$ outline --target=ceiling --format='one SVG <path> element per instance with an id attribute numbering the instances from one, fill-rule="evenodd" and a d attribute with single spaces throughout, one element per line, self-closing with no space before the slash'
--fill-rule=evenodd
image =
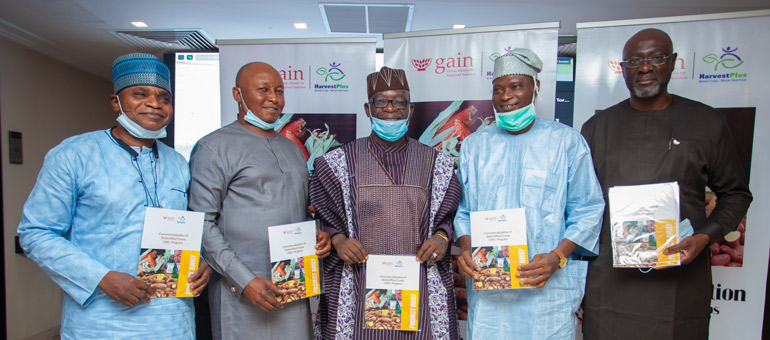
<path id="1" fill-rule="evenodd" d="M 196 29 L 202 31 L 211 41 L 233 39 L 308 38 L 379 37 L 378 46 L 382 46 L 381 35 L 345 33 L 327 33 L 320 5 L 332 3 L 307 0 L 244 1 L 238 0 L 0 0 L 0 35 L 92 74 L 109 80 L 112 60 L 117 56 L 139 50 L 158 54 L 157 47 L 138 48 L 113 32 L 124 30 L 141 30 L 131 25 L 131 21 L 142 21 L 150 26 L 144 30 Z M 618 0 L 512 0 L 505 1 L 415 0 L 404 3 L 414 5 L 412 16 L 411 31 L 447 29 L 458 23 L 473 27 L 535 23 L 561 21 L 561 35 L 574 35 L 576 22 L 587 22 L 757 10 L 770 8 L 768 0 L 648 0 L 640 1 Z M 369 1 L 343 1 L 358 4 L 395 4 L 399 2 L 373 0 Z M 293 27 L 294 22 L 305 22 L 309 28 L 300 31 Z"/>

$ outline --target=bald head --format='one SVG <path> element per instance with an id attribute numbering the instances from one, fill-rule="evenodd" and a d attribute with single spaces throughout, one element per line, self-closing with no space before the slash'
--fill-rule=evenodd
<path id="1" fill-rule="evenodd" d="M 651 29 L 645 29 L 634 34 L 626 43 L 623 49 L 623 58 L 626 59 L 631 54 L 637 52 L 641 48 L 653 44 L 661 48 L 667 54 L 673 53 L 673 44 L 669 35 L 662 30 L 650 28 Z"/>
<path id="2" fill-rule="evenodd" d="M 266 63 L 262 62 L 252 62 L 242 66 L 237 73 L 235 85 L 238 87 L 243 87 L 247 85 L 248 80 L 254 78 L 255 75 L 260 74 L 264 74 L 274 76 L 282 82 L 280 75 L 277 70 L 270 65 Z"/>
<path id="3" fill-rule="evenodd" d="M 252 62 L 241 67 L 236 76 L 236 85 L 233 89 L 233 98 L 239 105 L 239 122 L 246 127 L 251 129 L 253 126 L 246 124 L 246 115 L 250 110 L 254 117 L 248 118 L 253 120 L 257 119 L 267 124 L 262 124 L 263 127 L 274 123 L 281 115 L 285 102 L 284 95 L 284 87 L 283 80 L 277 70 L 267 63 L 259 62 Z M 272 128 L 266 129 L 255 128 L 255 129 L 265 133 L 273 134 Z"/>

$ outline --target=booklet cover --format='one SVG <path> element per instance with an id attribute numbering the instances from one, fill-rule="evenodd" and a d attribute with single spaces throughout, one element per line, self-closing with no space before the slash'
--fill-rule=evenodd
<path id="1" fill-rule="evenodd" d="M 146 212 L 141 244 L 141 251 L 137 275 L 138 279 L 148 284 L 154 291 L 151 298 L 174 297 L 193 297 L 193 292 L 190 286 L 188 279 L 199 267 L 204 213 L 159 208 L 147 207 Z"/>
<path id="2" fill-rule="evenodd" d="M 365 317 L 364 328 L 371 329 L 413 331 L 419 331 L 419 301 L 420 263 L 416 260 L 415 255 L 374 255 L 370 254 L 366 263 L 365 285 L 366 289 L 364 317 Z"/>
<path id="3" fill-rule="evenodd" d="M 680 258 L 678 253 L 670 255 L 663 255 L 664 249 L 679 242 L 679 186 L 676 182 L 628 186 L 616 186 L 609 189 L 610 222 L 613 256 L 613 267 L 655 267 L 676 266 L 680 265 Z"/>
<path id="4" fill-rule="evenodd" d="M 526 217 L 524 208 L 474 212 L 470 212 L 472 257 L 473 261 L 482 268 L 482 273 L 477 275 L 473 279 L 473 288 L 478 290 L 485 289 L 509 289 L 532 288 L 528 285 L 521 285 L 516 276 L 518 265 L 528 264 L 528 256 L 526 222 Z"/>
<path id="5" fill-rule="evenodd" d="M 315 246 L 316 242 L 316 224 L 313 220 L 304 222 L 278 226 L 268 227 L 272 282 L 279 288 L 286 292 L 282 295 L 277 295 L 276 300 L 286 303 L 321 294 L 321 280 L 319 268 L 319 260 L 316 254 Z"/>

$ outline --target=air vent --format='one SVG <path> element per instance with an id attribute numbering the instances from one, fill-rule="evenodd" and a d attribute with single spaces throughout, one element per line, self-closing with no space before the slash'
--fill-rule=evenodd
<path id="1" fill-rule="evenodd" d="M 115 37 L 137 49 L 151 53 L 156 53 L 173 50 L 181 51 L 215 52 L 219 50 L 206 35 L 203 31 L 199 30 L 138 30 L 134 31 L 119 31 L 111 32 Z"/>
<path id="2" fill-rule="evenodd" d="M 351 4 L 319 4 L 322 16 L 326 27 L 327 33 L 360 33 L 369 34 L 398 33 L 409 32 L 411 28 L 411 22 L 414 9 L 414 5 L 403 4 L 383 5 Z"/>

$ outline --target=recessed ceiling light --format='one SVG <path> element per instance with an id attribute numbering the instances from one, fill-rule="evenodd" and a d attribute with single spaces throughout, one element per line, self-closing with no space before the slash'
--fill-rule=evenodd
<path id="1" fill-rule="evenodd" d="M 465 25 L 463 24 L 456 24 L 451 28 L 456 29 L 460 29 L 465 28 Z"/>
<path id="2" fill-rule="evenodd" d="M 296 29 L 307 29 L 307 24 L 303 22 L 296 22 L 298 23 L 294 23 L 295 30 Z"/>
<path id="3" fill-rule="evenodd" d="M 145 28 L 149 26 L 145 23 L 141 21 L 135 21 L 130 23 L 136 27 Z"/>

